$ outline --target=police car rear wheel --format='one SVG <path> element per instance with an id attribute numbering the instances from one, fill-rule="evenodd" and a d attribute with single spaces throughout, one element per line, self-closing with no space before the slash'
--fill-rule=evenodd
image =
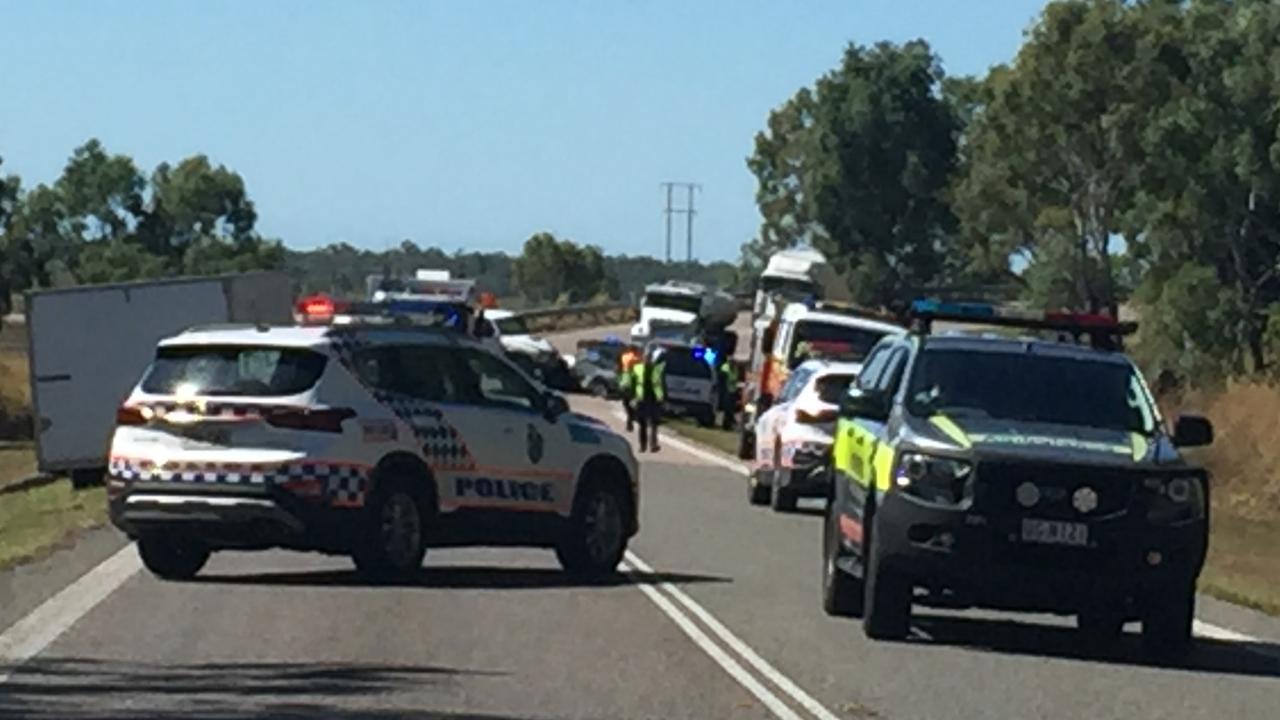
<path id="1" fill-rule="evenodd" d="M 591 394 L 598 398 L 607 398 L 609 394 L 609 387 L 607 383 L 600 379 L 595 379 L 589 383 L 588 388 Z"/>
<path id="2" fill-rule="evenodd" d="M 840 617 L 860 617 L 863 612 L 863 588 L 860 580 L 841 570 L 837 565 L 843 554 L 836 517 L 836 509 L 829 507 L 824 522 L 823 575 L 822 591 L 823 609 L 829 615 Z"/>
<path id="3" fill-rule="evenodd" d="M 749 476 L 748 480 L 749 500 L 750 504 L 762 506 L 770 503 L 772 491 L 770 486 L 761 482 L 754 471 Z"/>
<path id="4" fill-rule="evenodd" d="M 570 573 L 591 577 L 602 575 L 615 571 L 625 551 L 626 542 L 623 512 L 623 501 L 618 492 L 610 487 L 597 485 L 588 489 L 576 508 L 570 520 L 571 526 L 564 541 L 557 546 L 556 554 L 563 568 Z"/>
<path id="5" fill-rule="evenodd" d="M 776 512 L 795 512 L 797 505 L 797 498 L 793 490 L 782 483 L 783 475 L 787 470 L 778 469 L 774 471 L 774 479 L 772 483 L 772 492 L 771 503 L 772 509 Z"/>
<path id="6" fill-rule="evenodd" d="M 363 545 L 353 556 L 358 569 L 367 579 L 376 581 L 407 579 L 419 573 L 426 550 L 424 539 L 422 507 L 417 498 L 403 488 L 392 486 L 374 495 L 371 510 L 371 526 Z"/>
<path id="7" fill-rule="evenodd" d="M 157 577 L 170 580 L 185 580 L 194 577 L 207 562 L 211 554 L 206 547 L 194 541 L 167 535 L 147 535 L 138 539 L 137 546 L 140 557 L 145 567 Z"/>

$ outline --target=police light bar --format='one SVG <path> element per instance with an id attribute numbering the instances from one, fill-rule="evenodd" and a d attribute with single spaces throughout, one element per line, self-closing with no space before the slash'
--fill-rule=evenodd
<path id="1" fill-rule="evenodd" d="M 712 367 L 716 367 L 717 353 L 713 348 L 698 346 L 693 349 L 692 353 L 694 358 L 703 362 Z"/>
<path id="2" fill-rule="evenodd" d="M 931 321 L 938 320 L 984 325 L 1047 330 L 1079 334 L 1089 334 L 1098 343 L 1099 338 L 1107 336 L 1119 337 L 1136 332 L 1137 324 L 1133 322 L 1123 322 L 1106 314 L 1053 311 L 1031 311 L 985 303 L 957 302 L 945 302 L 932 299 L 915 300 L 911 307 L 911 315 L 923 332 L 928 332 Z"/>

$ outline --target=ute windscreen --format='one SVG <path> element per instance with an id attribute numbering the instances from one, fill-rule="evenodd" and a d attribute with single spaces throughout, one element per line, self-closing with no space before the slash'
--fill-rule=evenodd
<path id="1" fill-rule="evenodd" d="M 261 397 L 294 395 L 312 388 L 323 373 L 326 357 L 310 350 L 298 348 L 197 346 L 193 347 L 162 347 L 142 381 L 142 391 L 153 394 L 216 396 L 248 396 Z"/>
<path id="2" fill-rule="evenodd" d="M 669 309 L 696 314 L 700 312 L 702 302 L 701 297 L 694 295 L 684 295 L 657 293 L 651 293 L 644 296 L 643 306 L 647 307 Z"/>
<path id="3" fill-rule="evenodd" d="M 908 411 L 919 416 L 944 413 L 958 417 L 990 418 L 1023 422 L 1037 422 L 1133 432 L 1148 434 L 1155 429 L 1155 415 L 1135 370 L 1126 364 L 1020 353 L 973 352 L 953 350 L 926 350 L 919 358 L 908 388 Z"/>

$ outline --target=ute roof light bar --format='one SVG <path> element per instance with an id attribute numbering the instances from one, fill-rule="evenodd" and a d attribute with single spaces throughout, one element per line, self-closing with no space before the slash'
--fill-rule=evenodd
<path id="1" fill-rule="evenodd" d="M 1109 315 L 1097 313 L 1082 313 L 1058 311 L 1033 311 L 985 303 L 959 302 L 945 302 L 934 299 L 919 299 L 912 303 L 910 313 L 914 332 L 929 334 L 935 320 L 981 325 L 1052 331 L 1071 335 L 1078 343 L 1084 335 L 1093 347 L 1106 350 L 1122 350 L 1123 337 L 1136 331 L 1138 323 L 1121 321 Z"/>

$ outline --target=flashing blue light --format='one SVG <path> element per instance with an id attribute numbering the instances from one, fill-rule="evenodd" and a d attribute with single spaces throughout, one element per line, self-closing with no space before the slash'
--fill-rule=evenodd
<path id="1" fill-rule="evenodd" d="M 944 302 L 928 299 L 921 299 L 912 303 L 912 312 L 919 314 L 927 314 L 974 317 L 979 318 L 991 318 L 997 315 L 996 309 L 993 305 L 980 303 L 962 303 Z"/>
<path id="2" fill-rule="evenodd" d="M 714 349 L 707 347 L 695 347 L 693 351 L 693 357 L 704 362 L 710 366 L 715 368 L 717 354 Z"/>

